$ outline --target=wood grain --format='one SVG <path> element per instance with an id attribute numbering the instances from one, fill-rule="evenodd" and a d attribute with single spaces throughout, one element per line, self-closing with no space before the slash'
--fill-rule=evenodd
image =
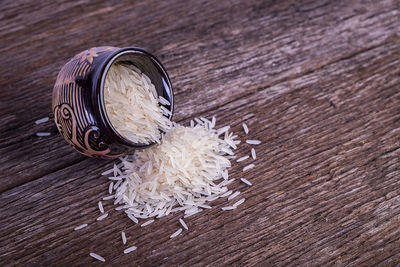
<path id="1" fill-rule="evenodd" d="M 51 1 L 34 4 L 27 1 L 4 1 L 0 17 L 0 61 L 2 65 L 0 79 L 0 149 L 2 153 L 0 181 L 0 261 L 6 265 L 90 265 L 95 261 L 87 255 L 93 251 L 105 257 L 109 265 L 157 266 L 230 265 L 238 266 L 337 265 L 394 266 L 400 262 L 400 64 L 400 7 L 397 1 L 251 1 L 189 1 L 151 1 L 137 3 L 84 1 L 69 3 Z M 106 194 L 108 183 L 99 174 L 111 166 L 114 162 L 85 158 L 74 152 L 58 134 L 52 123 L 35 126 L 34 120 L 50 115 L 51 90 L 58 70 L 74 54 L 89 47 L 104 44 L 120 46 L 136 45 L 146 48 L 160 58 L 168 70 L 175 88 L 176 106 L 176 120 L 184 122 L 196 115 L 217 116 L 220 127 L 229 123 L 244 141 L 241 124 L 245 119 L 251 130 L 248 137 L 264 141 L 257 148 L 256 168 L 243 175 L 254 184 L 251 188 L 236 182 L 231 187 L 240 191 L 247 200 L 239 210 L 224 213 L 219 209 L 226 204 L 221 199 L 212 204 L 217 207 L 185 220 L 191 229 L 178 238 L 170 240 L 168 236 L 177 229 L 179 214 L 168 216 L 143 229 L 135 225 L 109 203 L 104 207 L 112 212 L 106 220 L 98 222 L 97 201 Z M 138 246 L 138 251 L 124 256 L 120 233 L 123 229 L 127 233 L 128 243 Z M 237 178 L 243 176 L 241 170 L 247 162 L 232 166 L 230 175 Z M 50 131 L 53 136 L 46 138 L 35 137 L 36 131 Z M 251 146 L 244 144 L 237 151 L 238 155 L 248 154 Z M 72 231 L 80 223 L 90 223 L 89 227 L 80 231 Z"/>
<path id="2" fill-rule="evenodd" d="M 35 7 L 30 4 L 17 12 L 11 5 L 5 12 L 0 35 L 9 45 L 1 49 L 0 59 L 5 69 L 0 82 L 1 88 L 9 88 L 0 93 L 2 101 L 1 112 L 0 150 L 3 156 L 0 161 L 5 170 L 0 175 L 5 182 L 0 185 L 0 192 L 82 160 L 60 137 L 53 125 L 34 127 L 33 123 L 36 119 L 51 115 L 51 90 L 58 72 L 63 64 L 76 53 L 91 46 L 106 45 L 122 46 L 135 45 L 143 47 L 160 57 L 170 74 L 176 93 L 176 113 L 175 118 L 179 121 L 205 111 L 212 111 L 227 103 L 283 81 L 309 73 L 323 66 L 379 45 L 389 39 L 398 37 L 399 19 L 398 8 L 390 1 L 382 1 L 378 4 L 350 2 L 313 1 L 300 4 L 295 1 L 265 2 L 252 1 L 221 4 L 211 2 L 196 2 L 186 5 L 175 2 L 167 2 L 130 5 L 122 2 L 114 4 L 87 3 L 83 1 L 76 4 L 61 4 L 54 1 Z M 35 132 L 43 130 L 49 131 L 55 136 L 44 140 L 35 137 Z M 20 21 L 28 13 L 30 19 L 29 28 Z M 108 19 L 99 28 L 97 21 L 101 19 Z M 161 22 L 154 23 L 155 18 Z"/>

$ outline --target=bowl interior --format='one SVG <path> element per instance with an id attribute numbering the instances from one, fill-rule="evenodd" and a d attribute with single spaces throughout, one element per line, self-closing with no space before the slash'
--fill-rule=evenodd
<path id="1" fill-rule="evenodd" d="M 167 73 L 165 69 L 155 57 L 149 53 L 139 48 L 125 48 L 116 53 L 108 62 L 102 74 L 100 92 L 101 106 L 104 112 L 106 123 L 123 142 L 131 146 L 141 148 L 153 145 L 156 142 L 149 144 L 135 143 L 124 137 L 113 127 L 107 115 L 104 102 L 104 83 L 108 70 L 113 64 L 118 63 L 128 66 L 130 65 L 137 68 L 149 77 L 154 85 L 158 95 L 161 96 L 169 101 L 171 105 L 162 105 L 171 112 L 171 115 L 167 116 L 172 121 L 172 115 L 174 110 L 173 91 L 171 83 Z"/>

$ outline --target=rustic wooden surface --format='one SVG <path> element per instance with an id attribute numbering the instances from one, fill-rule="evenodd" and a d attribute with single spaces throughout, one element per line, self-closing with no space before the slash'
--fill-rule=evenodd
<path id="1" fill-rule="evenodd" d="M 105 257 L 109 265 L 147 266 L 260 265 L 267 266 L 308 265 L 315 266 L 338 265 L 394 266 L 400 263 L 400 2 L 395 0 L 369 1 L 272 1 L 268 0 L 222 1 L 58 1 L 3 0 L 0 13 L 0 153 L 0 262 L 2 266 L 85 265 L 100 264 L 87 255 L 93 251 Z M 245 119 L 249 125 L 251 138 L 264 141 L 257 148 L 256 168 L 243 175 L 254 184 L 251 188 L 236 182 L 231 187 L 241 191 L 247 202 L 234 212 L 222 212 L 223 200 L 212 204 L 217 207 L 186 219 L 190 230 L 172 241 L 168 236 L 177 229 L 179 213 L 160 219 L 148 227 L 140 228 L 119 212 L 113 211 L 112 203 L 105 203 L 105 209 L 112 211 L 108 219 L 98 222 L 97 200 L 105 195 L 109 184 L 99 173 L 111 167 L 113 162 L 86 158 L 73 151 L 57 132 L 53 122 L 35 125 L 34 120 L 51 115 L 51 92 L 57 73 L 66 61 L 81 50 L 98 45 L 128 46 L 133 45 L 145 48 L 159 58 L 168 70 L 175 89 L 176 120 L 185 123 L 192 117 L 217 115 L 220 127 L 228 123 L 244 139 L 240 125 Z M 122 229 L 127 233 L 129 245 L 139 246 L 137 251 L 124 255 L 120 235 Z M 234 164 L 230 172 L 232 177 L 241 178 L 244 164 Z M 249 145 L 242 145 L 237 152 L 241 155 L 249 154 Z M 37 131 L 50 131 L 51 137 L 35 137 Z M 72 229 L 84 222 L 90 226 L 78 232 Z"/>

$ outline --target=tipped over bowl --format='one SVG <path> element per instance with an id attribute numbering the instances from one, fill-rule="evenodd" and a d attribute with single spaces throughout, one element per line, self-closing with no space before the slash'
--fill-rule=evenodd
<path id="1" fill-rule="evenodd" d="M 114 47 L 94 47 L 77 54 L 68 62 L 64 65 L 59 73 L 53 90 L 52 105 L 55 122 L 59 131 L 66 141 L 70 144 L 79 152 L 89 157 L 114 158 L 131 153 L 136 149 L 149 147 L 158 141 L 143 143 L 134 141 L 116 129 L 108 116 L 105 102 L 104 89 L 107 73 L 114 64 L 123 64 L 138 70 L 151 80 L 156 94 L 165 100 L 158 104 L 168 113 L 164 114 L 171 121 L 174 108 L 173 90 L 168 74 L 158 59 L 141 48 L 133 47 L 118 48 Z M 118 114 L 123 117 L 130 114 Z"/>

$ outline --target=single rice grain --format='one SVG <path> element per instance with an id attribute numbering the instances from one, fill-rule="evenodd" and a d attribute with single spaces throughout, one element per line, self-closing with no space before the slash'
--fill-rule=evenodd
<path id="1" fill-rule="evenodd" d="M 248 126 L 244 123 L 243 122 L 242 126 L 245 133 L 246 134 L 250 133 L 249 132 Z"/>
<path id="2" fill-rule="evenodd" d="M 115 177 L 111 176 L 109 177 L 108 178 L 108 179 L 114 181 L 119 181 L 123 179 L 120 177 Z"/>
<path id="3" fill-rule="evenodd" d="M 232 205 L 232 206 L 236 207 L 243 203 L 245 200 L 245 198 L 243 198 L 241 199 Z"/>
<path id="4" fill-rule="evenodd" d="M 228 197 L 228 201 L 234 198 L 240 194 L 240 191 L 237 191 Z"/>
<path id="5" fill-rule="evenodd" d="M 226 186 L 230 184 L 235 181 L 235 178 L 228 180 L 223 184 Z"/>
<path id="6" fill-rule="evenodd" d="M 189 213 L 185 215 L 184 214 L 184 218 L 186 218 L 196 214 L 202 211 L 202 209 L 200 209 L 191 213 Z"/>
<path id="7" fill-rule="evenodd" d="M 188 230 L 188 227 L 186 223 L 180 218 L 179 221 L 182 226 L 187 230 Z"/>
<path id="8" fill-rule="evenodd" d="M 222 207 L 222 210 L 227 211 L 228 210 L 232 210 L 236 208 L 235 206 L 225 206 L 227 207 Z"/>
<path id="9" fill-rule="evenodd" d="M 253 159 L 255 160 L 256 158 L 256 152 L 254 148 L 251 148 L 251 154 Z"/>
<path id="10" fill-rule="evenodd" d="M 139 222 L 137 218 L 130 214 L 128 214 L 129 219 L 130 219 L 135 223 L 137 224 Z"/>
<path id="11" fill-rule="evenodd" d="M 98 204 L 99 209 L 101 213 L 104 213 L 104 209 L 101 201 L 99 201 Z"/>
<path id="12" fill-rule="evenodd" d="M 178 230 L 171 235 L 170 238 L 173 238 L 177 236 L 182 232 L 182 228 L 178 228 L 180 229 Z"/>
<path id="13" fill-rule="evenodd" d="M 45 117 L 41 119 L 35 121 L 35 125 L 36 123 L 37 125 L 48 121 L 49 119 L 49 117 Z"/>
<path id="14" fill-rule="evenodd" d="M 94 258 L 100 261 L 105 262 L 105 259 L 99 255 L 95 253 L 91 252 L 89 255 Z"/>
<path id="15" fill-rule="evenodd" d="M 171 105 L 169 101 L 161 96 L 159 96 L 159 101 L 162 105 L 166 105 L 170 106 Z"/>
<path id="16" fill-rule="evenodd" d="M 213 116 L 211 122 L 211 128 L 214 128 L 216 123 L 216 118 L 217 117 Z"/>
<path id="17" fill-rule="evenodd" d="M 103 200 L 109 200 L 115 198 L 115 196 L 114 195 L 110 195 L 110 196 L 103 197 L 102 201 Z"/>
<path id="18" fill-rule="evenodd" d="M 109 194 L 112 194 L 114 184 L 112 181 L 109 185 L 109 189 L 108 190 Z"/>
<path id="19" fill-rule="evenodd" d="M 141 224 L 141 227 L 144 227 L 154 222 L 154 220 L 152 219 L 145 222 L 146 223 Z"/>
<path id="20" fill-rule="evenodd" d="M 49 132 L 38 132 L 35 134 L 39 137 L 42 137 L 49 136 L 52 134 Z"/>
<path id="21" fill-rule="evenodd" d="M 232 194 L 232 190 L 230 190 L 226 192 L 219 197 L 226 197 Z"/>
<path id="22" fill-rule="evenodd" d="M 127 241 L 125 232 L 122 231 L 121 234 L 123 244 L 125 245 Z"/>
<path id="23" fill-rule="evenodd" d="M 243 168 L 243 171 L 246 171 L 256 166 L 254 165 L 256 164 L 250 164 L 246 166 Z"/>
<path id="24" fill-rule="evenodd" d="M 255 145 L 261 144 L 261 141 L 257 140 L 246 140 L 246 143 L 250 144 Z"/>
<path id="25" fill-rule="evenodd" d="M 82 229 L 88 226 L 88 224 L 82 224 L 77 227 L 73 229 L 76 230 L 74 231 Z"/>
<path id="26" fill-rule="evenodd" d="M 124 254 L 127 254 L 131 252 L 136 250 L 138 248 L 136 246 L 132 246 L 124 250 Z"/>
<path id="27" fill-rule="evenodd" d="M 248 181 L 248 180 L 244 178 L 240 178 L 240 180 L 244 183 L 245 183 L 250 186 L 252 186 L 252 183 Z"/>
<path id="28" fill-rule="evenodd" d="M 249 158 L 249 156 L 247 155 L 245 156 L 244 156 L 236 160 L 238 162 L 244 161 L 245 160 Z"/>
<path id="29" fill-rule="evenodd" d="M 104 219 L 108 216 L 108 213 L 106 213 L 100 216 L 95 220 L 100 221 Z"/>
<path id="30" fill-rule="evenodd" d="M 102 176 L 110 174 L 113 172 L 113 169 L 112 169 L 105 171 L 102 173 L 101 174 Z"/>

